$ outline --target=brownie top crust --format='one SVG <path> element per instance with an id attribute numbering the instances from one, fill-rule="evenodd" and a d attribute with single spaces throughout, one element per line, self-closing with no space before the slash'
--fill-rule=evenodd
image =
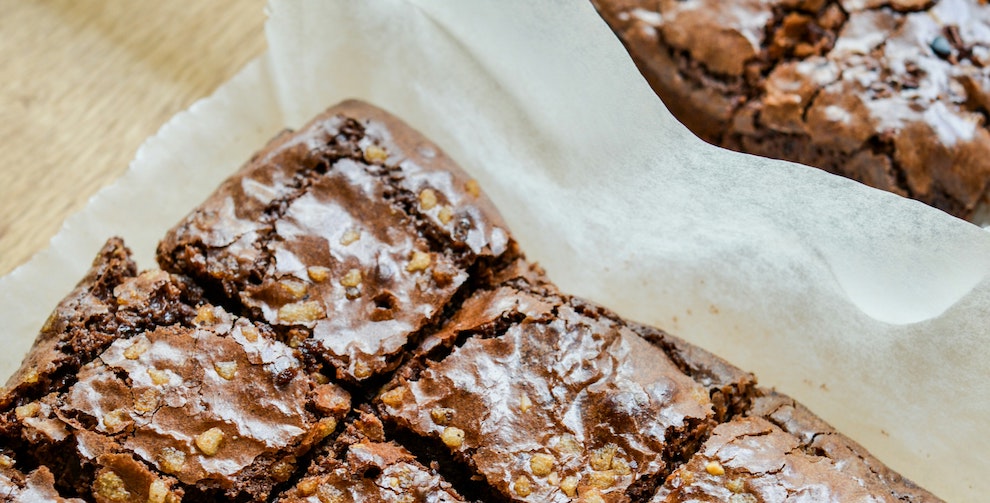
<path id="1" fill-rule="evenodd" d="M 221 309 L 206 305 L 200 307 L 197 328 L 164 327 L 113 343 L 93 364 L 83 367 L 78 382 L 69 389 L 56 412 L 73 430 L 81 457 L 94 460 L 109 452 L 125 452 L 190 486 L 215 488 L 225 490 L 233 497 L 245 492 L 264 499 L 274 484 L 286 480 L 293 471 L 297 457 L 335 430 L 337 423 L 351 407 L 348 393 L 336 386 L 309 375 L 287 346 L 265 333 L 266 329 L 228 315 Z"/>
<path id="2" fill-rule="evenodd" d="M 497 334 L 478 329 L 464 331 L 473 334 L 439 362 L 430 362 L 415 375 L 398 377 L 379 398 L 385 418 L 400 428 L 435 440 L 483 477 L 494 490 L 513 501 L 567 501 L 577 496 L 623 502 L 643 491 L 647 491 L 672 468 L 674 460 L 697 445 L 711 426 L 712 404 L 704 387 L 681 372 L 658 347 L 652 346 L 627 327 L 584 304 L 563 299 L 542 298 L 507 287 L 492 292 L 484 292 L 466 303 L 482 322 L 503 317 L 496 312 L 517 312 L 525 317 Z M 454 320 L 462 328 L 466 320 Z"/>
<path id="3" fill-rule="evenodd" d="M 367 412 L 361 412 L 347 424 L 345 430 L 328 449 L 311 464 L 305 476 L 279 498 L 278 503 L 323 503 L 329 501 L 400 503 L 411 502 L 440 503 L 465 501 L 435 470 L 425 467 L 406 449 L 393 441 L 386 440 L 382 424 L 376 416 Z"/>
<path id="4" fill-rule="evenodd" d="M 196 313 L 195 306 L 201 302 L 200 290 L 184 279 L 156 271 L 138 275 L 136 266 L 130 257 L 130 252 L 119 238 L 111 238 L 100 250 L 87 274 L 74 290 L 61 301 L 46 322 L 18 370 L 10 377 L 0 393 L 0 410 L 7 408 L 63 388 L 74 380 L 78 369 L 105 349 L 112 341 L 158 324 L 190 324 Z"/>
<path id="5" fill-rule="evenodd" d="M 658 503 L 709 501 L 724 501 L 735 503 L 809 501 L 836 503 L 854 501 L 887 502 L 936 502 L 940 500 L 889 470 L 853 441 L 837 432 L 787 396 L 764 390 L 747 414 L 717 426 L 711 436 L 694 456 L 671 475 L 651 502 Z"/>
<path id="6" fill-rule="evenodd" d="M 625 42 L 638 65 L 676 116 L 704 139 L 732 149 L 805 163 L 925 202 L 965 219 L 987 202 L 990 177 L 990 139 L 986 119 L 990 105 L 990 5 L 970 0 L 731 0 L 699 0 L 693 1 L 595 0 L 601 12 Z"/>
<path id="7" fill-rule="evenodd" d="M 57 491 L 98 502 L 139 501 L 174 503 L 184 498 L 194 502 L 224 494 L 232 501 L 264 500 L 275 485 L 289 479 L 301 457 L 336 428 L 350 408 L 350 395 L 318 372 L 321 368 L 304 361 L 267 324 L 255 323 L 205 302 L 188 279 L 158 270 L 136 273 L 123 242 L 113 239 L 103 248 L 86 279 L 56 309 L 7 391 L 0 412 L 0 444 L 58 475 Z"/>
<path id="8" fill-rule="evenodd" d="M 469 270 L 511 255 L 514 249 L 501 218 L 477 187 L 441 150 L 401 122 L 375 108 L 356 102 L 347 102 L 327 111 L 297 133 L 277 138 L 165 237 L 158 250 L 162 268 L 188 275 L 241 304 L 250 316 L 282 328 L 288 341 L 303 345 L 337 369 L 339 377 L 357 382 L 393 369 L 399 352 L 414 333 L 433 320 L 468 277 Z"/>

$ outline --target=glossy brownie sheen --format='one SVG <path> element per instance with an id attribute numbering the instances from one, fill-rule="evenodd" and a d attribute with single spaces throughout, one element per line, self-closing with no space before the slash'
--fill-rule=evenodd
<path id="1" fill-rule="evenodd" d="M 113 344 L 94 363 L 83 368 L 77 383 L 68 390 L 57 412 L 75 436 L 81 457 L 97 463 L 109 453 L 125 453 L 180 481 L 187 487 L 225 492 L 232 498 L 248 495 L 253 499 L 265 499 L 274 485 L 289 479 L 300 456 L 332 432 L 351 406 L 348 393 L 338 387 L 309 374 L 287 345 L 273 339 L 272 334 L 246 320 L 233 318 L 221 309 L 206 305 L 200 307 L 196 328 L 162 327 Z"/>
<path id="2" fill-rule="evenodd" d="M 310 467 L 305 476 L 279 498 L 278 503 L 323 503 L 328 501 L 369 502 L 410 502 L 439 503 L 464 501 L 438 473 L 420 464 L 410 452 L 395 442 L 386 440 L 381 422 L 373 414 L 363 413 L 348 424 L 345 431 L 335 443 L 331 452 L 318 458 Z"/>
<path id="3" fill-rule="evenodd" d="M 255 318 L 288 330 L 287 340 L 300 343 L 336 367 L 340 377 L 357 382 L 393 369 L 410 337 L 434 319 L 468 277 L 468 271 L 477 263 L 494 261 L 513 248 L 500 217 L 472 180 L 463 174 L 444 153 L 406 125 L 379 110 L 357 102 L 347 102 L 327 111 L 296 133 L 279 137 L 166 236 L 159 249 L 159 261 L 165 269 L 189 275 L 240 303 Z"/>
<path id="4" fill-rule="evenodd" d="M 684 372 L 708 389 L 717 421 L 723 422 L 734 416 L 742 413 L 750 408 L 750 400 L 756 388 L 756 380 L 754 375 L 740 370 L 723 359 L 666 332 L 657 328 L 629 322 L 630 327 L 639 335 L 651 343 L 663 349 L 671 360 Z"/>
<path id="5" fill-rule="evenodd" d="M 739 417 L 717 426 L 712 435 L 692 458 L 671 475 L 652 501 L 658 503 L 721 501 L 736 503 L 802 501 L 829 502 L 867 501 L 876 502 L 917 502 L 938 500 L 886 468 L 857 444 L 836 432 L 818 418 L 786 396 L 767 391 L 766 396 L 757 399 L 746 417 Z"/>
<path id="6" fill-rule="evenodd" d="M 990 4 L 967 0 L 882 0 L 698 0 L 694 1 L 594 0 L 600 12 L 622 39 L 639 68 L 674 115 L 703 139 L 735 150 L 805 163 L 922 201 L 961 217 L 986 219 L 987 215 L 973 215 L 987 205 L 990 176 L 990 136 L 986 122 L 990 95 Z"/>
<path id="7" fill-rule="evenodd" d="M 11 379 L 0 418 L 1 443 L 30 454 L 58 474 L 61 488 L 100 501 L 176 501 L 183 496 L 226 494 L 233 499 L 264 499 L 274 485 L 294 474 L 297 459 L 333 430 L 349 409 L 349 394 L 303 364 L 269 327 L 232 316 L 221 308 L 204 303 L 186 279 L 157 270 L 136 274 L 121 241 L 112 239 L 102 250 L 86 280 L 58 306 L 20 370 Z"/>
<path id="8" fill-rule="evenodd" d="M 466 340 L 441 361 L 429 364 L 416 375 L 397 378 L 380 397 L 382 412 L 402 430 L 434 439 L 481 475 L 494 490 L 513 501 L 567 501 L 577 496 L 620 502 L 652 490 L 652 484 L 666 475 L 678 457 L 692 452 L 712 425 L 712 404 L 704 387 L 681 372 L 664 353 L 606 314 L 582 303 L 540 298 L 511 288 L 479 294 L 479 305 L 470 306 L 484 325 L 501 311 L 520 312 L 526 317 L 500 333 L 479 334 Z"/>
<path id="9" fill-rule="evenodd" d="M 10 377 L 5 388 L 0 393 L 0 411 L 38 398 L 50 392 L 59 390 L 75 380 L 78 369 L 97 355 L 118 338 L 127 337 L 146 327 L 162 324 L 190 324 L 196 313 L 195 305 L 201 301 L 199 289 L 183 279 L 157 271 L 139 275 L 129 252 L 119 238 L 109 239 L 99 252 L 86 276 L 68 296 L 60 302 L 45 324 L 19 369 Z"/>

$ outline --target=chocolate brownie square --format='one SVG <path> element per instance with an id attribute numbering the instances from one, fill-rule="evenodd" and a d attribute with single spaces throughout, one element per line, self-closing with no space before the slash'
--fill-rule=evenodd
<path id="1" fill-rule="evenodd" d="M 475 312 L 476 327 L 468 329 L 467 319 L 455 317 L 452 323 L 471 336 L 455 345 L 449 355 L 408 372 L 401 372 L 378 398 L 383 418 L 404 433 L 426 438 L 468 467 L 504 498 L 516 501 L 568 501 L 576 496 L 614 501 L 642 498 L 701 443 L 714 424 L 714 413 L 707 389 L 682 372 L 659 347 L 653 346 L 603 309 L 565 297 L 543 297 L 504 286 L 496 290 L 482 292 L 466 303 L 462 312 Z M 491 321 L 500 319 L 514 320 L 507 327 Z"/>
<path id="2" fill-rule="evenodd" d="M 270 327 L 252 323 L 196 298 L 198 305 L 189 303 L 187 280 L 158 270 L 134 274 L 130 267 L 114 268 L 128 253 L 117 240 L 104 249 L 87 280 L 59 306 L 20 372 L 14 376 L 0 420 L 5 444 L 53 470 L 60 490 L 104 502 L 140 500 L 164 502 L 225 496 L 233 500 L 264 500 L 275 485 L 288 479 L 307 450 L 331 433 L 350 408 L 349 394 L 297 358 L 292 349 L 276 339 Z M 68 352 L 80 342 L 84 340 L 86 351 Z M 115 270 L 134 275 L 108 273 Z"/>
<path id="3" fill-rule="evenodd" d="M 436 319 L 473 270 L 514 255 L 514 247 L 498 214 L 477 187 L 440 149 L 394 117 L 360 102 L 346 102 L 327 111 L 296 133 L 281 136 L 220 187 L 211 197 L 169 233 L 159 248 L 159 261 L 164 269 L 193 277 L 205 287 L 239 304 L 247 314 L 281 329 L 287 343 L 303 347 L 336 368 L 339 377 L 356 383 L 396 368 L 402 350 L 422 328 Z"/>

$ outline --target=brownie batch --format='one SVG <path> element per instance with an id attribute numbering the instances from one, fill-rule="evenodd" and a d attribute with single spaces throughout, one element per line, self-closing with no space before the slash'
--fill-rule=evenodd
<path id="1" fill-rule="evenodd" d="M 138 271 L 122 241 L 112 238 L 98 255 L 90 272 L 49 318 L 23 364 L 0 394 L 0 501 L 173 502 L 184 501 L 373 502 L 542 501 L 621 502 L 941 501 L 904 479 L 789 398 L 757 386 L 753 376 L 661 330 L 626 322 L 607 309 L 559 292 L 537 267 L 527 262 L 487 197 L 442 151 L 400 121 L 369 105 L 350 101 L 329 110 L 298 132 L 279 136 L 163 238 L 157 254 L 162 270 Z"/>
<path id="2" fill-rule="evenodd" d="M 990 4 L 974 0 L 593 0 L 600 13 L 622 40 L 639 69 L 676 118 L 703 139 L 729 149 L 807 164 L 921 201 L 964 219 L 990 219 L 990 133 L 986 119 L 990 110 Z"/>

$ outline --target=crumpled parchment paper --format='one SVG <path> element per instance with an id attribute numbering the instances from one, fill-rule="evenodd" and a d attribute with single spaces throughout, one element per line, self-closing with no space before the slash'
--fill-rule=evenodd
<path id="1" fill-rule="evenodd" d="M 929 207 L 803 166 L 733 153 L 704 144 L 676 122 L 644 82 L 618 42 L 587 1 L 504 1 L 378 0 L 373 2 L 272 0 L 267 31 L 270 51 L 213 94 L 174 118 L 142 146 L 126 175 L 98 195 L 29 263 L 0 280 L 0 317 L 5 323 L 0 374 L 11 374 L 50 310 L 80 277 L 106 237 L 121 234 L 135 250 L 141 267 L 152 267 L 156 240 L 280 129 L 297 125 L 344 98 L 360 98 L 392 111 L 439 143 L 475 177 L 500 208 L 530 258 L 540 262 L 564 290 L 601 302 L 627 317 L 657 325 L 712 350 L 757 375 L 762 383 L 793 395 L 900 472 L 950 501 L 978 501 L 990 492 L 990 477 L 985 476 L 990 440 L 990 233 Z"/>

